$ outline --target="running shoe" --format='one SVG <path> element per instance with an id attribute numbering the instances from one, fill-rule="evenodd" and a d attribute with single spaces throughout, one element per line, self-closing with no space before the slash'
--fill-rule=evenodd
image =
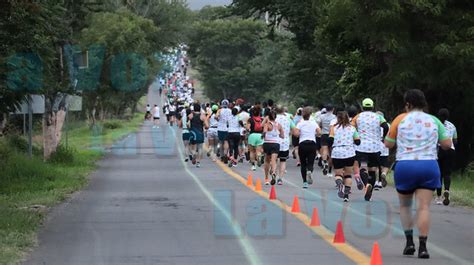
<path id="1" fill-rule="evenodd" d="M 210 157 L 211 156 L 211 152 L 209 150 L 207 153 L 207 157 Z"/>
<path id="2" fill-rule="evenodd" d="M 260 167 L 264 164 L 264 160 L 263 162 L 264 157 L 263 156 L 259 156 L 257 159 L 257 166 Z"/>
<path id="3" fill-rule="evenodd" d="M 296 154 L 294 149 L 292 152 L 293 159 L 296 159 Z"/>
<path id="4" fill-rule="evenodd" d="M 265 185 L 268 185 L 266 186 L 270 185 L 270 182 L 268 178 L 265 178 L 264 183 L 265 181 Z"/>
<path id="5" fill-rule="evenodd" d="M 185 162 L 187 163 L 189 160 L 188 158 L 185 158 L 184 161 Z"/>
<path id="6" fill-rule="evenodd" d="M 355 175 L 354 178 L 356 182 L 357 186 L 357 187 L 359 190 L 363 190 L 364 186 L 363 182 L 360 176 L 359 175 Z"/>
<path id="7" fill-rule="evenodd" d="M 438 205 L 442 205 L 443 203 L 443 198 L 442 200 L 441 196 L 437 196 L 435 199 L 435 204 Z"/>
<path id="8" fill-rule="evenodd" d="M 418 252 L 418 258 L 421 259 L 429 259 L 430 257 L 430 256 L 426 248 L 427 247 L 423 247 L 423 249 L 420 245 Z"/>
<path id="9" fill-rule="evenodd" d="M 449 191 L 447 190 L 445 190 L 444 195 L 443 193 L 444 197 L 443 203 L 446 207 L 447 206 L 450 204 L 449 194 Z"/>
<path id="10" fill-rule="evenodd" d="M 265 162 L 265 157 L 266 156 L 262 155 L 260 157 L 260 165 L 263 165 Z"/>
<path id="11" fill-rule="evenodd" d="M 252 171 L 256 171 L 256 167 L 254 163 L 251 168 Z"/>
<path id="12" fill-rule="evenodd" d="M 382 174 L 381 177 L 381 183 L 383 188 L 385 188 L 388 184 L 387 180 L 386 179 L 386 174 Z"/>
<path id="13" fill-rule="evenodd" d="M 299 162 L 297 162 L 296 166 L 299 167 L 301 166 L 301 163 Z"/>
<path id="14" fill-rule="evenodd" d="M 281 178 L 278 178 L 277 183 L 277 185 L 281 185 L 279 186 L 283 185 L 283 182 Z"/>
<path id="15" fill-rule="evenodd" d="M 271 177 L 271 182 L 270 183 L 272 186 L 276 184 L 276 175 L 274 172 Z"/>
<path id="16" fill-rule="evenodd" d="M 344 187 L 342 179 L 336 179 L 336 181 L 335 181 L 337 186 L 338 192 L 338 196 L 339 198 L 343 198 L 344 196 Z"/>
<path id="17" fill-rule="evenodd" d="M 243 163 L 244 159 L 242 156 L 239 160 L 239 163 Z"/>
<path id="18" fill-rule="evenodd" d="M 197 161 L 196 159 L 196 155 L 193 155 L 192 158 L 192 164 L 195 165 L 196 165 Z"/>
<path id="19" fill-rule="evenodd" d="M 246 152 L 245 153 L 245 157 L 246 161 L 250 161 L 250 152 L 248 151 Z"/>
<path id="20" fill-rule="evenodd" d="M 318 160 L 318 166 L 321 168 L 323 168 L 322 160 L 321 156 Z"/>
<path id="21" fill-rule="evenodd" d="M 382 189 L 382 182 L 378 181 L 377 180 L 374 186 L 374 190 L 378 191 L 378 190 Z"/>
<path id="22" fill-rule="evenodd" d="M 366 188 L 366 192 L 364 197 L 366 201 L 370 201 L 372 196 L 373 188 L 371 184 L 367 184 Z"/>
<path id="23" fill-rule="evenodd" d="M 307 182 L 310 186 L 311 185 L 313 184 L 312 173 L 311 171 L 307 171 Z"/>
<path id="24" fill-rule="evenodd" d="M 343 202 L 344 201 L 345 202 L 349 202 L 349 195 L 348 194 L 344 194 Z"/>
<path id="25" fill-rule="evenodd" d="M 323 175 L 326 176 L 327 176 L 328 172 L 328 165 L 324 164 L 323 165 Z"/>
<path id="26" fill-rule="evenodd" d="M 189 155 L 189 160 L 193 161 L 191 160 L 193 160 L 193 156 L 191 155 Z"/>
<path id="27" fill-rule="evenodd" d="M 328 173 L 327 177 L 328 175 L 328 178 L 333 178 L 334 177 L 332 173 Z"/>
<path id="28" fill-rule="evenodd" d="M 408 241 L 403 251 L 403 255 L 414 255 L 415 251 L 416 251 L 414 243 L 408 243 Z"/>
<path id="29" fill-rule="evenodd" d="M 235 167 L 239 166 L 238 165 L 238 163 L 237 162 L 233 162 L 232 166 Z"/>
<path id="30" fill-rule="evenodd" d="M 196 167 L 198 168 L 202 167 L 201 166 L 200 162 L 197 162 Z"/>
<path id="31" fill-rule="evenodd" d="M 306 182 L 304 182 L 303 185 L 303 189 L 305 189 L 309 188 L 309 184 Z"/>

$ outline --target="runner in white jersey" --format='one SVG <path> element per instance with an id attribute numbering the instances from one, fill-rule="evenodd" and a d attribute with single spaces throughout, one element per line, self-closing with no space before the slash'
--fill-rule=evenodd
<path id="1" fill-rule="evenodd" d="M 211 107 L 211 112 L 209 113 L 207 117 L 209 125 L 209 128 L 207 132 L 208 144 L 209 148 L 208 153 L 208 157 L 211 157 L 213 161 L 216 161 L 217 155 L 216 156 L 217 151 L 218 137 L 218 121 L 216 118 L 219 108 L 216 104 Z"/>
<path id="2" fill-rule="evenodd" d="M 185 104 L 184 108 L 181 112 L 178 118 L 178 125 L 182 130 L 182 137 L 184 148 L 185 162 L 187 162 L 192 159 L 190 147 L 190 138 L 191 134 L 187 125 L 188 117 L 192 112 L 190 108 L 189 109 L 189 105 Z"/>
<path id="3" fill-rule="evenodd" d="M 321 115 L 318 121 L 318 124 L 321 129 L 321 133 L 320 146 L 321 146 L 320 153 L 322 158 L 323 172 L 324 177 L 329 174 L 330 168 L 330 155 L 329 140 L 329 136 L 331 124 L 336 118 L 334 114 L 334 107 L 329 104 L 326 108 L 327 113 Z"/>
<path id="4" fill-rule="evenodd" d="M 438 155 L 438 163 L 440 168 L 441 176 L 441 185 L 445 184 L 444 185 L 444 190 L 443 197 L 441 197 L 442 193 L 442 186 L 437 189 L 437 196 L 435 200 L 436 204 L 440 205 L 442 204 L 446 205 L 446 206 L 450 204 L 450 188 L 451 180 L 450 176 L 454 167 L 455 159 L 455 147 L 458 139 L 457 130 L 454 124 L 448 121 L 450 114 L 448 109 L 440 109 L 438 113 L 438 117 L 443 124 L 446 130 L 447 135 L 451 138 L 453 143 L 450 149 L 446 150 L 439 148 Z"/>
<path id="5" fill-rule="evenodd" d="M 373 189 L 375 185 L 377 172 L 380 162 L 380 144 L 381 138 L 387 134 L 389 126 L 383 117 L 374 112 L 374 102 L 369 98 L 367 98 L 362 101 L 363 112 L 354 117 L 351 124 L 358 130 L 361 140 L 361 144 L 356 147 L 356 156 L 360 166 L 360 175 L 366 187 L 365 201 L 370 201 Z M 381 134 L 381 128 L 383 128 L 383 133 Z"/>
<path id="6" fill-rule="evenodd" d="M 153 114 L 154 125 L 153 128 L 159 128 L 160 122 L 160 110 L 157 105 L 154 105 L 153 111 L 152 115 Z"/>
<path id="7" fill-rule="evenodd" d="M 290 116 L 286 114 L 282 106 L 277 106 L 276 109 L 277 115 L 276 120 L 275 118 L 276 123 L 280 124 L 283 129 L 284 133 L 284 138 L 280 140 L 280 148 L 278 157 L 280 161 L 278 173 L 277 178 L 277 184 L 282 186 L 283 182 L 282 180 L 286 172 L 286 162 L 289 157 L 290 141 L 290 135 L 292 130 L 295 126 Z"/>
<path id="8" fill-rule="evenodd" d="M 229 102 L 228 100 L 223 100 L 221 103 L 221 108 L 218 112 L 216 117 L 218 121 L 218 135 L 220 148 L 219 149 L 219 155 L 224 163 L 228 163 L 228 153 L 229 145 L 227 137 L 228 137 L 228 124 L 232 114 L 231 110 L 228 108 Z"/>

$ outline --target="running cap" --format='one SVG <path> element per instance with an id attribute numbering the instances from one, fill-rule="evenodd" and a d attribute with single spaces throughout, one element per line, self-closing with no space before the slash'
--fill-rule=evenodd
<path id="1" fill-rule="evenodd" d="M 226 107 L 229 105 L 229 101 L 227 99 L 223 99 L 225 100 L 222 100 L 221 105 L 222 105 Z"/>
<path id="2" fill-rule="evenodd" d="M 321 114 L 323 114 L 327 113 L 327 109 L 325 108 L 324 107 L 321 111 Z"/>
<path id="3" fill-rule="evenodd" d="M 212 107 L 212 111 L 216 111 L 220 108 L 216 105 L 213 105 Z"/>
<path id="4" fill-rule="evenodd" d="M 374 103 L 372 99 L 368 98 L 364 99 L 362 102 L 362 106 L 368 108 L 372 108 L 374 107 Z"/>

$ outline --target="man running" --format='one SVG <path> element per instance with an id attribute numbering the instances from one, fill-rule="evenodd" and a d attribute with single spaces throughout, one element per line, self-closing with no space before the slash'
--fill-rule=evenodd
<path id="1" fill-rule="evenodd" d="M 388 133 L 389 127 L 385 119 L 381 116 L 374 112 L 374 103 L 372 99 L 367 98 L 362 101 L 363 112 L 354 117 L 351 124 L 358 130 L 361 140 L 361 144 L 356 147 L 356 158 L 360 166 L 360 174 L 363 181 L 366 186 L 366 192 L 364 197 L 366 201 L 370 201 L 372 196 L 373 189 L 375 185 L 377 171 L 380 163 L 380 142 L 383 136 L 384 136 Z M 383 129 L 383 134 L 381 134 L 381 126 Z"/>
<path id="2" fill-rule="evenodd" d="M 331 124 L 337 118 L 334 114 L 334 108 L 331 104 L 326 107 L 326 113 L 322 114 L 321 115 L 318 121 L 321 129 L 321 141 L 320 143 L 321 147 L 321 151 L 320 151 L 322 159 L 323 171 L 323 176 L 327 176 L 330 170 L 329 160 L 330 156 L 329 140 L 329 136 Z"/>
<path id="3" fill-rule="evenodd" d="M 191 145 L 192 153 L 192 164 L 199 168 L 201 164 L 203 147 L 204 139 L 204 128 L 209 128 L 205 114 L 201 112 L 201 106 L 198 104 L 194 104 L 193 113 L 190 114 L 188 124 L 190 129 L 191 135 L 190 141 Z"/>
<path id="4" fill-rule="evenodd" d="M 252 117 L 248 120 L 247 129 L 249 132 L 248 142 L 248 146 L 250 154 L 250 162 L 252 166 L 251 169 L 252 171 L 256 171 L 256 166 L 261 166 L 262 156 L 262 149 L 263 141 L 262 137 L 263 129 L 263 119 L 261 116 L 261 111 L 260 107 L 256 107 L 254 106 L 251 111 Z"/>
<path id="5" fill-rule="evenodd" d="M 158 107 L 158 105 L 154 105 L 153 112 L 153 116 L 154 124 L 153 128 L 159 128 L 160 122 L 160 111 Z"/>
<path id="6" fill-rule="evenodd" d="M 218 135 L 220 148 L 219 152 L 222 162 L 227 163 L 229 145 L 228 144 L 228 124 L 230 119 L 232 115 L 232 113 L 228 106 L 229 106 L 229 101 L 225 99 L 221 101 L 221 108 L 218 112 L 216 117 L 218 121 Z"/>
<path id="7" fill-rule="evenodd" d="M 278 157 L 280 161 L 278 173 L 277 178 L 277 184 L 282 186 L 283 182 L 283 178 L 285 174 L 286 170 L 286 162 L 289 157 L 290 140 L 290 136 L 291 130 L 295 127 L 292 121 L 291 117 L 286 114 L 284 108 L 281 106 L 277 106 L 276 109 L 277 116 L 275 120 L 277 124 L 280 124 L 283 129 L 284 133 L 284 138 L 280 142 L 280 148 L 279 152 Z"/>
<path id="8" fill-rule="evenodd" d="M 189 109 L 189 105 L 185 104 L 183 109 L 180 114 L 178 118 L 178 125 L 182 130 L 182 137 L 184 148 L 185 162 L 187 162 L 191 159 L 192 161 L 192 156 L 190 150 L 190 138 L 191 134 L 189 130 L 188 123 L 188 117 L 192 112 L 190 108 Z"/>
<path id="9" fill-rule="evenodd" d="M 448 137 L 452 139 L 453 144 L 451 146 L 448 150 L 444 150 L 440 147 L 438 154 L 438 163 L 440 168 L 441 174 L 441 185 L 443 185 L 445 189 L 443 195 L 444 199 L 441 198 L 442 186 L 437 189 L 437 197 L 435 201 L 438 205 L 444 204 L 446 206 L 450 204 L 449 193 L 451 180 L 450 175 L 453 169 L 455 160 L 455 146 L 457 143 L 458 136 L 457 135 L 457 130 L 454 124 L 448 121 L 450 114 L 448 109 L 440 109 L 438 113 L 438 117 L 443 124 L 446 130 Z"/>

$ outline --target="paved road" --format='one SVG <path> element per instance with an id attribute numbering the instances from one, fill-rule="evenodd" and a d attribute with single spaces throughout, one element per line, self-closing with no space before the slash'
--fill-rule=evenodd
<path id="1" fill-rule="evenodd" d="M 474 264 L 473 211 L 459 208 L 433 206 L 433 220 L 429 243 L 432 259 L 427 261 L 402 257 L 401 252 L 404 240 L 399 226 L 395 192 L 391 188 L 375 193 L 373 202 L 365 203 L 361 192 L 355 190 L 350 204 L 343 204 L 336 198 L 333 181 L 318 174 L 310 190 L 303 193 L 298 170 L 291 159 L 284 186 L 277 187 L 277 195 L 281 202 L 273 203 L 266 199 L 270 188 L 265 186 L 260 194 L 245 185 L 245 178 L 249 172 L 246 163 L 231 171 L 223 166 L 207 160 L 202 163 L 202 168 L 197 169 L 183 162 L 176 129 L 163 126 L 159 129 L 152 129 L 151 124 L 145 123 L 139 132 L 116 144 L 109 155 L 100 163 L 100 167 L 91 177 L 90 185 L 68 202 L 54 209 L 39 236 L 39 245 L 24 264 L 71 265 L 111 264 L 339 264 L 367 264 L 374 241 L 379 242 L 385 264 Z M 343 221 L 347 244 L 339 245 L 330 244 L 338 219 Z M 305 223 L 313 207 L 318 207 L 323 228 L 311 228 Z M 284 208 L 290 206 L 294 196 L 298 196 L 303 214 L 293 215 Z M 156 90 L 152 89 L 148 100 L 152 104 L 158 101 Z M 262 171 L 254 173 L 254 179 L 263 177 Z"/>

